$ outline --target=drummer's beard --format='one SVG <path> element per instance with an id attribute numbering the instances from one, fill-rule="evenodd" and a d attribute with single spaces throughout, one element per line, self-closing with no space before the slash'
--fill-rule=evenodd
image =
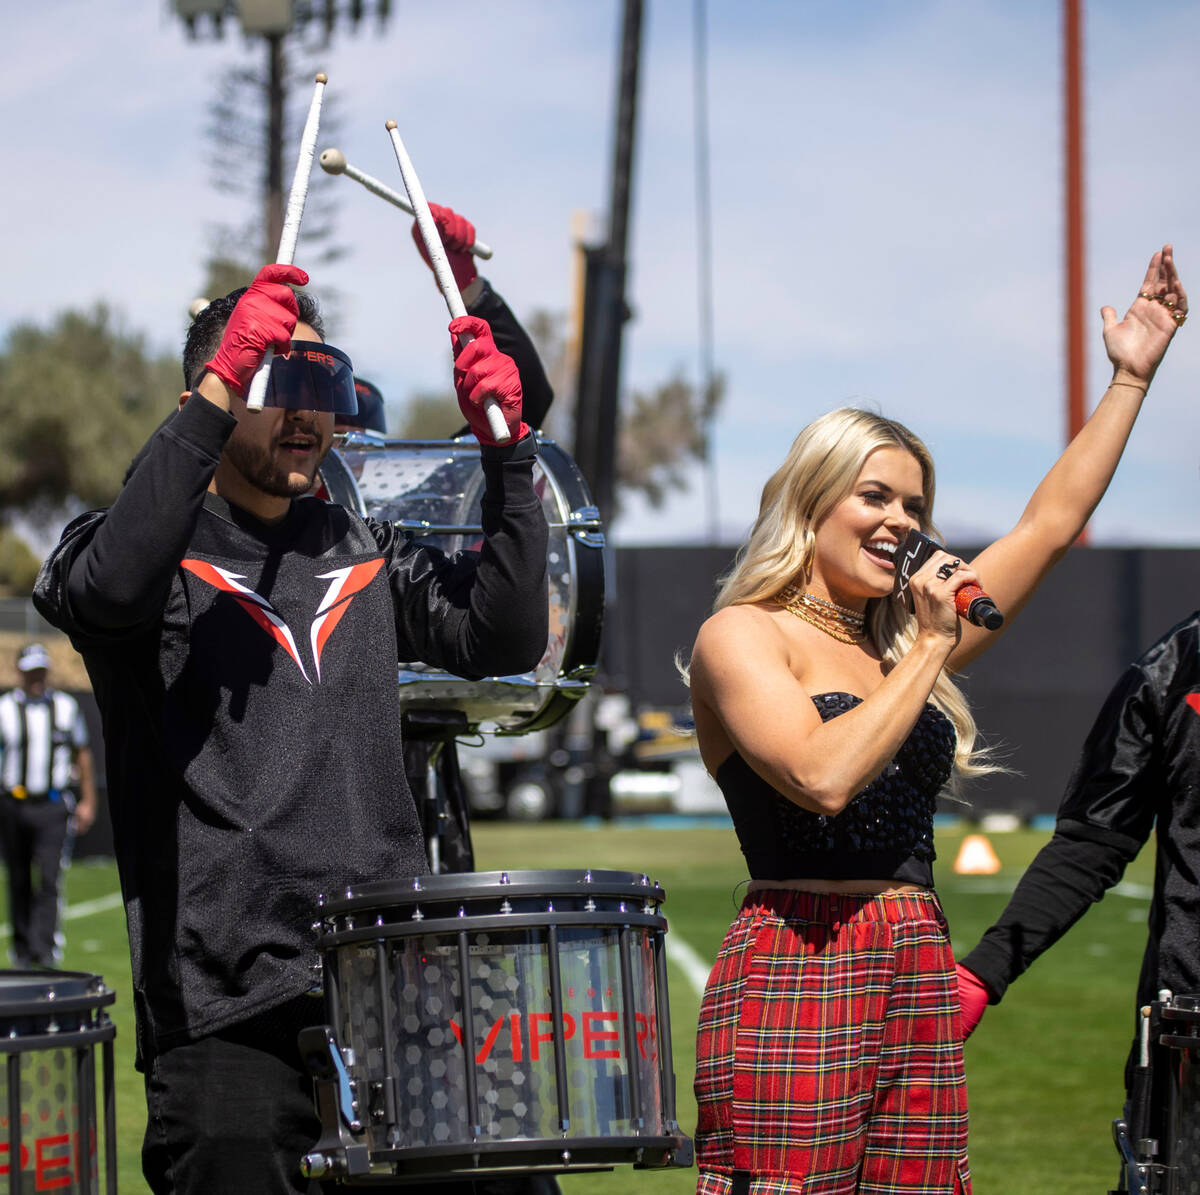
<path id="1" fill-rule="evenodd" d="M 295 498 L 312 491 L 317 471 L 332 446 L 332 438 L 317 419 L 307 420 L 290 416 L 267 446 L 255 439 L 242 439 L 235 434 L 224 444 L 223 457 L 248 482 L 259 490 L 274 497 Z M 315 437 L 313 449 L 300 460 L 288 460 L 289 452 L 282 445 L 298 432 Z"/>

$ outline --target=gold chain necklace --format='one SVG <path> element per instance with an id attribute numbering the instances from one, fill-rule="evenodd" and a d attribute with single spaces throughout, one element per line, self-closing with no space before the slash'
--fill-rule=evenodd
<path id="1" fill-rule="evenodd" d="M 861 643 L 865 636 L 865 615 L 798 589 L 789 584 L 777 595 L 777 601 L 792 614 L 841 642 L 853 645 Z"/>

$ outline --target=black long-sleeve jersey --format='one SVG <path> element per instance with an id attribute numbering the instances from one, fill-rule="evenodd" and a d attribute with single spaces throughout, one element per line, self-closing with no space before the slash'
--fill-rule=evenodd
<path id="1" fill-rule="evenodd" d="M 1087 739 L 1059 809 L 1055 834 L 1030 865 L 1001 917 L 961 962 L 989 986 L 995 1003 L 1018 976 L 1122 876 L 1126 866 L 1156 830 L 1156 866 L 1147 945 L 1136 992 L 1139 1007 L 1165 988 L 1176 994 L 1200 994 L 1200 610 L 1172 629 L 1125 672 L 1108 696 Z"/>
<path id="2" fill-rule="evenodd" d="M 85 660 L 103 719 L 110 809 L 128 923 L 141 1055 L 210 1033 L 310 989 L 317 960 L 312 925 L 319 895 L 365 881 L 420 874 L 427 870 L 420 830 L 403 769 L 396 661 L 417 658 L 466 676 L 515 673 L 535 666 L 547 639 L 546 524 L 532 485 L 533 439 L 481 450 L 486 481 L 481 550 L 452 557 L 410 543 L 394 529 L 313 497 L 295 500 L 283 521 L 268 525 L 206 491 L 235 419 L 197 395 L 153 435 L 113 507 L 82 516 L 69 525 L 36 582 L 35 604 L 48 620 L 68 633 Z"/>

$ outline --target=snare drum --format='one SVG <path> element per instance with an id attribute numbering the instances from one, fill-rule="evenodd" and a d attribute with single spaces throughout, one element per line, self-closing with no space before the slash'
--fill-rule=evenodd
<path id="1" fill-rule="evenodd" d="M 539 439 L 539 455 L 534 466 L 534 486 L 541 498 L 549 530 L 548 559 L 550 628 L 546 652 L 534 671 L 522 675 L 469 680 L 418 662 L 399 663 L 400 698 L 406 713 L 418 710 L 453 711 L 465 714 L 468 726 L 483 726 L 507 734 L 524 734 L 558 722 L 587 690 L 598 660 L 604 599 L 603 537 L 598 516 L 584 481 L 571 458 L 551 440 Z M 484 483 L 477 442 L 472 438 L 443 441 L 399 441 L 368 434 L 350 434 L 322 465 L 321 476 L 329 497 L 366 517 L 392 523 L 418 540 L 451 553 L 477 547 L 482 538 L 481 505 Z"/>
<path id="2" fill-rule="evenodd" d="M 476 873 L 367 884 L 321 903 L 321 939 L 328 1024 L 301 1034 L 302 1049 L 315 1077 L 322 1136 L 304 1162 L 309 1177 L 332 1175 L 347 1181 L 426 1181 L 432 1178 L 606 1169 L 625 1162 L 640 1168 L 692 1165 L 692 1148 L 676 1121 L 664 944 L 666 921 L 658 911 L 665 893 L 646 877 L 621 872 L 560 870 Z"/>
<path id="3" fill-rule="evenodd" d="M 1130 1069 L 1130 1099 L 1124 1116 L 1114 1121 L 1113 1135 L 1122 1160 L 1122 1184 L 1118 1195 L 1147 1195 L 1151 1192 L 1169 1191 L 1181 1195 L 1200 1193 L 1200 997 L 1163 992 L 1140 1010 L 1136 1062 Z"/>
<path id="4" fill-rule="evenodd" d="M 116 1166 L 113 1049 L 115 1028 L 104 1010 L 116 997 L 99 976 L 76 972 L 0 971 L 0 1052 L 6 1055 L 0 1099 L 0 1175 L 8 1175 L 8 1192 L 54 1190 L 83 1195 L 98 1190 L 95 1044 L 103 1045 L 103 1092 L 105 1192 L 116 1192 Z"/>

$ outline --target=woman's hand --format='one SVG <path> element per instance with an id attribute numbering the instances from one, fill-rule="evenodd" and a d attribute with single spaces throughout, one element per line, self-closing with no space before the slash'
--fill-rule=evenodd
<path id="1" fill-rule="evenodd" d="M 1102 308 L 1103 334 L 1106 350 L 1116 372 L 1125 372 L 1130 382 L 1140 382 L 1148 386 L 1172 338 L 1187 316 L 1187 297 L 1174 265 L 1172 246 L 1168 244 L 1151 258 L 1140 292 L 1121 321 L 1117 321 L 1115 309 L 1108 306 Z"/>
<path id="2" fill-rule="evenodd" d="M 979 577 L 972 568 L 946 551 L 938 551 L 932 555 L 912 577 L 910 584 L 919 634 L 926 632 L 936 637 L 948 639 L 952 645 L 958 642 L 961 635 L 961 624 L 955 605 L 955 596 L 958 590 L 969 584 L 979 584 Z"/>

